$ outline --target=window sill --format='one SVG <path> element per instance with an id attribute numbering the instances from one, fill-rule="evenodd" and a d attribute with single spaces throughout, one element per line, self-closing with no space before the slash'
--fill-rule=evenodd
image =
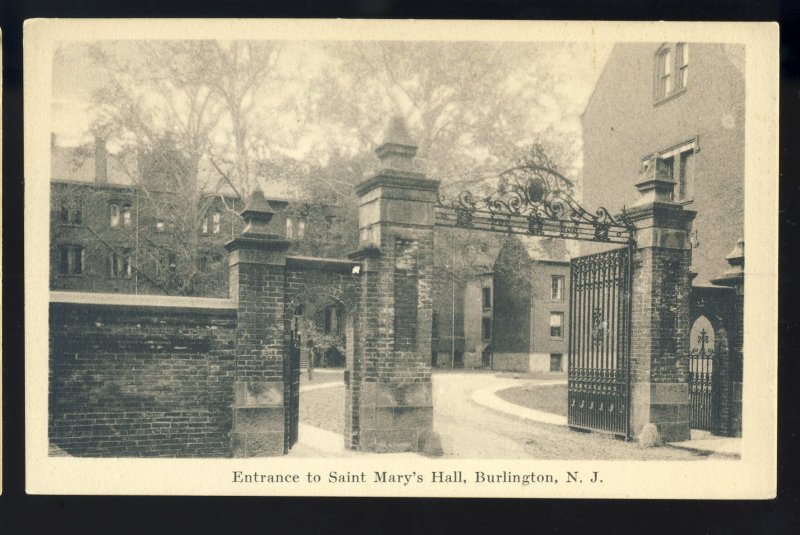
<path id="1" fill-rule="evenodd" d="M 654 103 L 654 107 L 657 107 L 678 97 L 682 95 L 686 92 L 686 88 L 682 88 L 682 89 L 675 91 L 667 96 L 660 99 L 657 99 Z"/>

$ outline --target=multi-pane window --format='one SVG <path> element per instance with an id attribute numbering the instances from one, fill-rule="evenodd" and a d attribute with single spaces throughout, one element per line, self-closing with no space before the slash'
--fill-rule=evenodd
<path id="1" fill-rule="evenodd" d="M 562 371 L 562 366 L 563 354 L 559 353 L 550 353 L 550 372 L 558 372 Z"/>
<path id="2" fill-rule="evenodd" d="M 492 308 L 491 288 L 485 286 L 482 290 L 482 303 L 484 309 L 488 309 Z"/>
<path id="3" fill-rule="evenodd" d="M 126 250 L 121 253 L 114 252 L 110 256 L 110 273 L 112 278 L 130 278 L 132 275 L 132 256 L 130 250 Z"/>
<path id="4" fill-rule="evenodd" d="M 682 89 L 686 87 L 688 79 L 689 49 L 687 43 L 678 43 L 676 46 L 677 72 L 677 86 Z"/>
<path id="5" fill-rule="evenodd" d="M 126 204 L 121 207 L 123 225 L 126 227 L 130 227 L 132 223 L 131 214 L 131 205 Z"/>
<path id="6" fill-rule="evenodd" d="M 563 301 L 564 283 L 564 276 L 560 275 L 551 275 L 551 296 L 552 300 Z"/>
<path id="7" fill-rule="evenodd" d="M 84 249 L 82 246 L 70 245 L 64 245 L 59 247 L 59 273 L 62 275 L 79 275 L 84 273 Z"/>
<path id="8" fill-rule="evenodd" d="M 65 225 L 82 225 L 82 212 L 80 207 L 70 207 L 65 204 L 60 207 L 58 219 L 59 223 Z"/>
<path id="9" fill-rule="evenodd" d="M 693 195 L 695 171 L 694 164 L 694 156 L 698 149 L 698 142 L 696 138 L 669 149 L 643 159 L 643 168 L 647 168 L 650 164 L 650 160 L 655 159 L 656 165 L 656 172 L 661 178 L 672 179 L 675 183 L 673 194 L 674 200 L 679 202 L 692 200 Z"/>
<path id="10" fill-rule="evenodd" d="M 120 223 L 120 205 L 116 203 L 111 203 L 109 207 L 110 207 L 110 227 L 119 227 Z"/>
<path id="11" fill-rule="evenodd" d="M 202 219 L 201 224 L 201 233 L 204 234 L 208 234 L 209 228 L 209 223 L 208 218 L 207 216 Z"/>
<path id="12" fill-rule="evenodd" d="M 657 103 L 679 93 L 687 87 L 688 81 L 689 59 L 689 46 L 685 43 L 665 44 L 657 53 L 655 60 L 655 97 Z"/>
<path id="13" fill-rule="evenodd" d="M 302 239 L 304 236 L 306 223 L 304 219 L 300 219 L 298 222 L 297 239 Z"/>
<path id="14" fill-rule="evenodd" d="M 197 259 L 197 271 L 201 273 L 206 273 L 209 271 L 208 266 L 209 266 L 208 257 L 204 254 L 200 254 Z"/>
<path id="15" fill-rule="evenodd" d="M 667 48 L 660 51 L 657 57 L 657 98 L 662 99 L 668 96 L 672 93 L 673 87 L 672 69 L 673 65 L 672 58 L 672 53 L 671 49 Z"/>
<path id="16" fill-rule="evenodd" d="M 293 220 L 291 217 L 287 217 L 286 220 L 286 238 L 289 239 L 293 239 L 293 234 L 294 236 L 293 229 Z"/>
<path id="17" fill-rule="evenodd" d="M 221 214 L 218 210 L 212 213 L 212 233 L 216 234 L 220 233 L 221 223 Z"/>
<path id="18" fill-rule="evenodd" d="M 550 336 L 553 338 L 563 338 L 563 324 L 564 312 L 551 312 L 550 317 Z"/>
<path id="19" fill-rule="evenodd" d="M 482 340 L 487 341 L 491 340 L 492 320 L 490 317 L 483 317 L 482 320 Z"/>

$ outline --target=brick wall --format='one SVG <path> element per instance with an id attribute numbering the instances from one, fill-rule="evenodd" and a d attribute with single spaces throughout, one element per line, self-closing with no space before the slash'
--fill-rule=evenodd
<path id="1" fill-rule="evenodd" d="M 60 297 L 50 304 L 50 355 L 49 436 L 51 442 L 75 456 L 158 456 L 162 457 L 229 456 L 235 362 L 236 308 L 225 300 L 149 297 L 147 303 L 132 296 L 111 296 L 96 294 L 91 298 L 59 293 Z"/>

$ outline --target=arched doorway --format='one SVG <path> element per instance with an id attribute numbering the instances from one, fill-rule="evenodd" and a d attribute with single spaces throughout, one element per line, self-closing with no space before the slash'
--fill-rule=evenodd
<path id="1" fill-rule="evenodd" d="M 725 351 L 726 345 L 723 341 L 725 333 L 717 324 L 716 318 L 701 313 L 694 318 L 690 330 L 688 369 L 688 384 L 690 399 L 690 427 L 694 429 L 714 432 L 719 428 L 720 412 L 720 392 L 723 367 L 721 350 Z"/>
<path id="2" fill-rule="evenodd" d="M 346 431 L 347 397 L 345 379 L 345 367 L 352 364 L 354 356 L 354 317 L 355 307 L 339 288 L 314 286 L 300 292 L 291 299 L 286 308 L 286 319 L 289 350 L 284 371 L 287 385 L 286 400 L 286 452 L 300 440 L 303 425 L 311 426 L 328 434 L 341 435 L 343 444 Z"/>

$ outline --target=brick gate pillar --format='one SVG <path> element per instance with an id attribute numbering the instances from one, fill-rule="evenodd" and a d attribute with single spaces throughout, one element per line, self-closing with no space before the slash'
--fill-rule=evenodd
<path id="1" fill-rule="evenodd" d="M 229 252 L 230 297 L 238 302 L 233 415 L 233 428 L 231 434 L 231 449 L 234 457 L 254 457 L 284 454 L 284 428 L 285 422 L 283 365 L 284 353 L 284 279 L 286 252 L 290 243 L 275 232 L 271 224 L 273 213 L 261 190 L 257 188 L 241 215 L 246 225 L 241 235 L 224 245 Z"/>
<path id="2" fill-rule="evenodd" d="M 631 435 L 638 437 L 646 424 L 654 424 L 663 442 L 687 440 L 690 435 L 690 409 L 687 379 L 688 375 L 691 247 L 689 236 L 694 213 L 671 199 L 675 182 L 669 177 L 661 176 L 653 169 L 636 184 L 641 196 L 628 212 L 636 228 L 636 246 L 633 257 L 631 359 Z"/>
<path id="3" fill-rule="evenodd" d="M 438 198 L 439 181 L 428 179 L 414 168 L 413 158 L 417 149 L 409 140 L 402 119 L 394 119 L 390 126 L 386 142 L 376 149 L 380 163 L 378 173 L 355 186 L 359 199 L 359 249 L 349 256 L 361 262 L 361 335 L 360 354 L 349 373 L 348 395 L 358 397 L 349 425 L 359 430 L 350 447 L 370 451 L 430 451 L 439 440 L 433 432 L 433 409 L 430 358 L 431 350 L 434 208 Z"/>
<path id="4" fill-rule="evenodd" d="M 722 275 L 710 281 L 716 285 L 733 287 L 733 293 L 726 319 L 728 346 L 720 365 L 719 397 L 720 411 L 720 418 L 717 431 L 721 434 L 732 436 L 741 436 L 742 430 L 743 341 L 744 317 L 744 239 L 739 239 L 735 247 L 726 258 L 729 266 Z"/>

